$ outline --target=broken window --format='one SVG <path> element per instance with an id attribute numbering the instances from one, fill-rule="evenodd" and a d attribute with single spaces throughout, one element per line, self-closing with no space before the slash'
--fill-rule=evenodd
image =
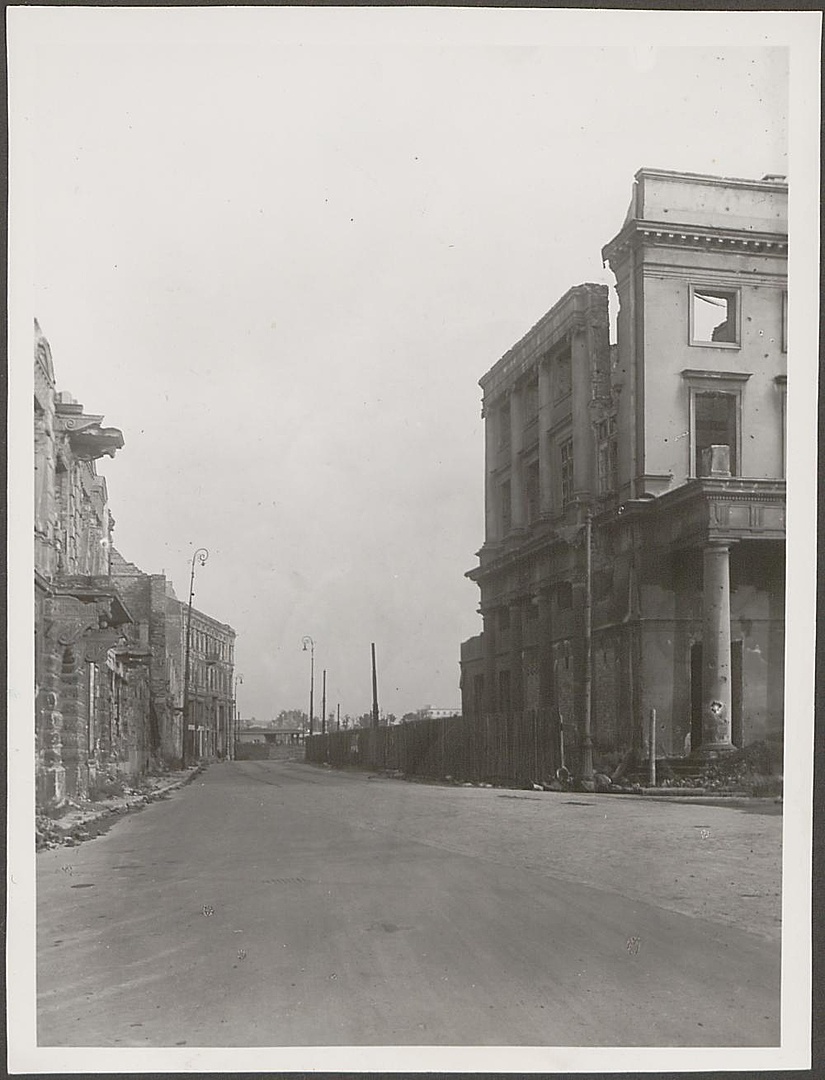
<path id="1" fill-rule="evenodd" d="M 718 290 L 691 286 L 691 317 L 690 338 L 691 344 L 737 345 L 739 341 L 738 326 L 738 290 Z"/>
<path id="2" fill-rule="evenodd" d="M 737 475 L 737 398 L 735 394 L 720 392 L 700 392 L 695 394 L 694 405 L 695 439 L 695 472 L 697 476 L 709 475 L 711 471 L 710 455 L 705 453 L 711 447 L 727 447 L 729 455 L 729 467 L 731 475 Z M 717 470 L 720 463 L 717 455 Z"/>
<path id="3" fill-rule="evenodd" d="M 554 395 L 555 399 L 559 399 L 570 394 L 572 387 L 572 351 L 568 348 L 558 355 L 555 362 Z"/>

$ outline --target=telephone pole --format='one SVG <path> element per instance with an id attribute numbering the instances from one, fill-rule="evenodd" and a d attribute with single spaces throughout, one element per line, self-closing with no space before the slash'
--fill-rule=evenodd
<path id="1" fill-rule="evenodd" d="M 376 662 L 375 644 L 371 643 L 372 667 L 372 688 L 373 692 L 372 715 L 373 728 L 379 727 L 379 719 L 377 685 Z"/>
<path id="2" fill-rule="evenodd" d="M 326 724 L 327 720 L 326 715 L 326 671 L 324 668 L 322 675 L 322 734 L 326 735 Z"/>

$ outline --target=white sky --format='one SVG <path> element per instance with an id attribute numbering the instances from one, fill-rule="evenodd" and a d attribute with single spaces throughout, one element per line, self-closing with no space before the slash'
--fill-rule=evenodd
<path id="1" fill-rule="evenodd" d="M 320 714 L 321 669 L 328 669 L 328 706 L 354 715 L 370 709 L 370 642 L 377 642 L 380 708 L 400 715 L 423 705 L 458 706 L 459 642 L 480 629 L 477 588 L 464 578 L 483 539 L 483 440 L 478 379 L 572 284 L 613 279 L 601 266 L 600 249 L 622 226 L 636 169 L 645 166 L 748 177 L 787 172 L 787 50 L 729 45 L 702 47 L 553 46 L 553 12 L 536 12 L 543 32 L 520 36 L 534 45 L 428 38 L 402 45 L 397 34 L 345 41 L 290 9 L 68 9 L 30 9 L 16 59 L 28 76 L 12 86 L 18 135 L 32 153 L 34 311 L 52 345 L 58 385 L 124 432 L 126 447 L 99 470 L 107 476 L 118 550 L 148 572 L 166 571 L 185 600 L 191 553 L 200 545 L 211 553 L 196 582 L 196 606 L 237 629 L 240 712 L 263 720 L 308 703 L 309 666 L 300 638 L 316 639 L 316 710 Z"/>
<path id="2" fill-rule="evenodd" d="M 457 705 L 459 641 L 479 630 L 476 588 L 463 577 L 483 539 L 483 446 L 477 380 L 573 283 L 607 280 L 599 250 L 622 226 L 636 169 L 645 166 L 749 177 L 791 171 L 791 332 L 788 461 L 811 461 L 816 429 L 820 17 L 818 12 L 634 12 L 465 9 L 152 8 L 8 8 L 10 153 L 9 447 L 10 741 L 10 922 L 12 1071 L 82 1073 L 124 1068 L 121 1050 L 35 1047 L 31 731 L 32 656 L 20 633 L 31 604 L 31 362 L 33 314 L 52 343 L 59 386 L 125 432 L 126 448 L 105 465 L 120 552 L 150 572 L 166 570 L 185 599 L 192 551 L 205 544 L 212 555 L 198 577 L 196 604 L 237 629 L 242 713 L 266 720 L 285 707 L 307 707 L 309 672 L 300 637 L 314 635 L 318 671 L 329 669 L 329 704 L 357 714 L 370 706 L 369 642 L 377 642 L 381 708 L 400 714 L 422 704 Z M 773 1048 L 422 1048 L 360 1047 L 130 1050 L 133 1067 L 149 1071 L 337 1068 L 519 1071 L 807 1068 L 810 1064 L 810 938 L 793 930 L 810 924 L 810 886 L 816 470 L 792 467 L 788 475 L 791 643 L 786 659 L 786 754 L 782 1046 Z M 785 43 L 791 46 L 791 111 L 788 117 Z"/>

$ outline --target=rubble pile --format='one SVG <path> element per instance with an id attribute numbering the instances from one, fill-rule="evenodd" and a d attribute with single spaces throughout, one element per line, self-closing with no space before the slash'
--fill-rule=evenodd
<path id="1" fill-rule="evenodd" d="M 203 765 L 193 769 L 143 777 L 138 780 L 131 780 L 110 776 L 100 778 L 90 790 L 91 799 L 68 799 L 50 814 L 38 813 L 35 819 L 35 845 L 37 851 L 62 846 L 73 846 L 107 831 L 114 823 L 118 815 L 130 812 L 157 800 L 170 797 L 170 792 L 190 781 L 204 769 Z"/>
<path id="2" fill-rule="evenodd" d="M 659 786 L 675 788 L 700 788 L 710 792 L 747 794 L 758 798 L 782 795 L 781 750 L 764 740 L 730 753 L 709 764 L 695 775 L 679 775 L 666 768 Z"/>

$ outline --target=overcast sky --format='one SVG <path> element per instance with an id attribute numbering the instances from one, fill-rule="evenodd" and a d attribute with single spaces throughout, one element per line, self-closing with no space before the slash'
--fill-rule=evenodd
<path id="1" fill-rule="evenodd" d="M 13 136 L 31 151 L 34 311 L 52 347 L 58 385 L 125 434 L 125 448 L 98 469 L 107 477 L 117 549 L 147 572 L 165 571 L 186 600 L 191 553 L 201 545 L 211 553 L 196 582 L 196 607 L 236 628 L 241 713 L 265 721 L 284 708 L 308 708 L 309 668 L 301 636 L 316 639 L 316 710 L 320 713 L 320 672 L 328 670 L 328 708 L 357 715 L 370 708 L 370 642 L 377 643 L 381 711 L 459 706 L 459 642 L 480 630 L 477 587 L 464 578 L 483 539 L 483 444 L 478 378 L 573 284 L 611 280 L 599 251 L 622 227 L 635 172 L 642 166 L 754 178 L 787 171 L 787 51 L 778 47 L 625 47 L 614 32 L 578 35 L 585 45 L 554 46 L 552 12 L 533 12 L 543 25 L 504 44 L 489 32 L 464 45 L 453 35 L 368 35 L 358 28 L 364 12 L 334 13 L 352 33 L 329 33 L 331 12 L 275 9 L 31 9 L 12 26 L 13 64 Z M 689 40 L 674 27 L 671 42 Z"/>

